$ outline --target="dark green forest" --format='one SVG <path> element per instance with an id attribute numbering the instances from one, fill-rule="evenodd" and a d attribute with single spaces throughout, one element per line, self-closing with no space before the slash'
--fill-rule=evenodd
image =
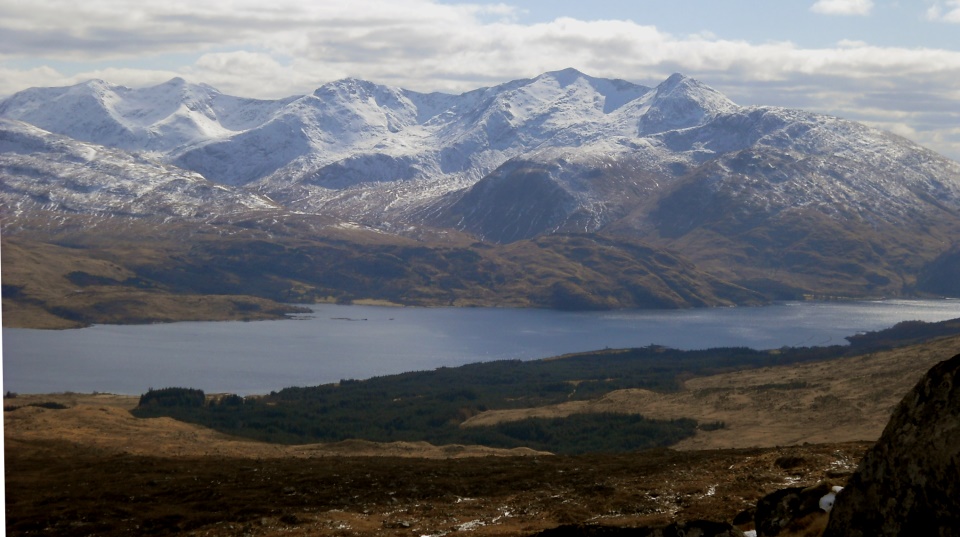
<path id="1" fill-rule="evenodd" d="M 459 427 L 467 419 L 486 410 L 535 407 L 573 400 L 591 400 L 618 389 L 641 388 L 663 392 L 677 391 L 685 378 L 750 368 L 834 359 L 960 332 L 960 320 L 939 323 L 905 322 L 887 330 L 852 336 L 848 346 L 786 348 L 760 351 L 747 348 L 719 348 L 684 351 L 657 346 L 589 352 L 531 361 L 507 360 L 393 375 L 307 387 L 290 387 L 262 396 L 241 397 L 236 395 L 208 397 L 200 390 L 189 388 L 167 388 L 145 392 L 134 414 L 139 417 L 167 416 L 207 426 L 226 433 L 264 441 L 291 444 L 362 439 L 379 442 L 426 441 L 435 444 L 475 444 L 506 448 L 523 446 L 557 453 L 622 452 L 671 445 L 693 434 L 697 428 L 715 428 L 723 424 L 698 424 L 692 420 L 657 421 L 626 414 L 576 415 L 561 419 L 531 419 L 484 427 Z"/>

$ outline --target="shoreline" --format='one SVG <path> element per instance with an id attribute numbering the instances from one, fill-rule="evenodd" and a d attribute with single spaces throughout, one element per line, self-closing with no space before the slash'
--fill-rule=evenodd
<path id="1" fill-rule="evenodd" d="M 4 298 L 2 328 L 33 330 L 67 330 L 87 328 L 97 325 L 122 326 L 140 326 L 186 322 L 243 322 L 289 320 L 302 320 L 297 317 L 313 315 L 312 306 L 370 307 L 404 309 L 412 308 L 435 309 L 492 309 L 533 310 L 578 313 L 605 312 L 609 313 L 647 311 L 654 312 L 692 311 L 737 308 L 760 308 L 793 303 L 817 303 L 830 304 L 865 303 L 895 301 L 960 301 L 960 297 L 896 296 L 862 297 L 810 296 L 792 300 L 772 300 L 765 303 L 701 306 L 686 308 L 654 308 L 564 309 L 537 307 L 526 304 L 507 304 L 500 302 L 474 302 L 458 304 L 439 303 L 433 304 L 412 303 L 407 304 L 377 299 L 358 299 L 345 304 L 333 300 L 308 303 L 283 303 L 264 298 L 244 295 L 158 295 L 175 303 L 181 302 L 183 306 L 171 308 L 167 305 L 164 312 L 155 315 L 143 314 L 119 321 L 110 316 L 105 320 L 94 319 L 83 321 L 58 317 L 36 305 L 19 303 Z M 208 310 L 202 316 L 190 308 L 197 303 L 204 303 Z M 223 306 L 223 310 L 209 309 L 215 306 Z"/>

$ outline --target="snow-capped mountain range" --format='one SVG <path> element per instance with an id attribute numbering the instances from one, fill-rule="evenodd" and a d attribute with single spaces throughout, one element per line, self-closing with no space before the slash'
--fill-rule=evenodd
<path id="1" fill-rule="evenodd" d="M 592 78 L 570 69 L 458 95 L 423 94 L 352 79 L 325 84 L 312 94 L 273 101 L 251 100 L 224 95 L 212 88 L 175 79 L 155 87 L 133 90 L 97 80 L 66 88 L 46 88 L 23 91 L 0 103 L 0 117 L 18 120 L 72 138 L 141 154 L 200 174 L 214 182 L 253 188 L 297 209 L 307 211 L 334 211 L 353 217 L 418 206 L 471 185 L 512 158 L 550 148 L 586 148 L 600 155 L 634 150 L 627 142 L 671 130 L 698 126 L 737 107 L 720 94 L 692 80 L 676 74 L 655 90 L 623 81 Z M 653 147 L 655 162 L 670 158 L 661 148 Z"/>
<path id="2" fill-rule="evenodd" d="M 488 241 L 505 243 L 556 232 L 604 232 L 639 237 L 679 250 L 699 262 L 729 263 L 697 252 L 716 235 L 737 242 L 740 254 L 756 246 L 750 232 L 764 226 L 796 234 L 799 221 L 881 234 L 896 229 L 897 245 L 924 243 L 923 263 L 949 249 L 960 226 L 960 164 L 894 135 L 837 118 L 777 107 L 739 106 L 699 81 L 675 73 L 653 89 L 621 80 L 599 79 L 568 69 L 456 95 L 420 93 L 349 78 L 329 83 L 310 94 L 275 100 L 244 99 L 177 79 L 150 88 L 131 89 L 96 80 L 70 87 L 27 89 L 0 102 L 0 193 L 5 208 L 36 205 L 73 211 L 202 215 L 218 211 L 277 210 L 327 216 L 396 233 L 415 225 L 460 229 Z M 782 258 L 797 238 L 758 241 Z M 877 251 L 892 248 L 885 240 L 871 238 Z M 877 280 L 889 280 L 897 269 L 886 267 Z M 143 192 L 165 192 L 148 199 Z"/>
<path id="3" fill-rule="evenodd" d="M 323 85 L 312 94 L 270 101 L 227 96 L 210 87 L 175 79 L 154 87 L 131 89 L 96 80 L 66 88 L 29 89 L 0 102 L 0 117 L 22 121 L 55 134 L 136 154 L 135 159 L 148 159 L 198 173 L 210 181 L 262 193 L 296 211 L 334 213 L 348 219 L 391 221 L 425 210 L 449 214 L 435 204 L 484 180 L 487 191 L 521 162 L 537 164 L 574 212 L 589 213 L 576 219 L 588 231 L 598 230 L 631 207 L 605 207 L 627 204 L 705 165 L 727 178 L 725 158 L 745 149 L 776 152 L 795 162 L 807 159 L 844 160 L 856 173 L 829 172 L 838 179 L 809 182 L 765 181 L 764 203 L 782 207 L 818 205 L 829 211 L 880 209 L 884 218 L 896 218 L 912 201 L 906 191 L 912 188 L 927 190 L 937 198 L 957 205 L 960 194 L 956 179 L 959 165 L 891 135 L 847 121 L 794 110 L 765 107 L 741 107 L 694 79 L 675 74 L 654 89 L 619 80 L 596 79 L 570 69 L 457 95 L 424 94 L 348 78 Z M 613 169 L 638 176 L 620 181 L 613 198 L 583 177 Z M 863 169 L 900 176 L 897 181 L 861 177 Z M 564 222 L 555 218 L 554 227 L 564 229 Z"/>

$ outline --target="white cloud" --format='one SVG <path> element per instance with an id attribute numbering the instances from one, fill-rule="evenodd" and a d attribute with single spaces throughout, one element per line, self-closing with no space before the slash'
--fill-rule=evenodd
<path id="1" fill-rule="evenodd" d="M 310 91 L 324 81 L 344 77 L 349 73 L 328 73 L 329 77 L 318 77 L 316 71 L 309 64 L 304 66 L 301 61 L 293 61 L 288 64 L 283 64 L 267 53 L 241 51 L 203 54 L 194 64 L 184 69 L 184 78 L 208 84 L 227 94 L 257 97 L 283 97 Z M 260 88 L 255 92 L 250 91 L 252 87 Z"/>
<path id="2" fill-rule="evenodd" d="M 186 58 L 177 69 L 188 78 L 201 79 L 223 89 L 258 97 L 280 97 L 292 92 L 306 92 L 331 79 L 352 76 L 422 90 L 459 91 L 572 66 L 596 75 L 650 80 L 673 71 L 724 77 L 731 73 L 746 80 L 776 80 L 812 74 L 835 74 L 855 79 L 883 76 L 912 76 L 960 69 L 960 51 L 872 47 L 862 41 L 842 41 L 834 48 L 804 49 L 787 42 L 757 44 L 705 34 L 677 37 L 651 26 L 618 20 L 583 21 L 567 18 L 527 26 L 513 20 L 516 10 L 506 5 L 482 6 L 438 4 L 429 0 L 365 0 L 314 2 L 279 0 L 268 4 L 258 0 L 170 0 L 140 3 L 136 9 L 122 0 L 89 0 L 79 3 L 37 0 L 35 10 L 4 4 L 0 9 L 0 42 L 7 58 L 46 58 L 60 62 L 137 62 L 138 69 L 149 69 L 150 59 L 172 54 Z M 831 4 L 833 9 L 869 9 L 869 1 L 820 0 L 816 6 Z"/>
<path id="3" fill-rule="evenodd" d="M 849 40 L 845 39 L 838 42 L 837 45 L 840 48 L 855 48 L 868 47 L 870 43 L 860 40 Z"/>
<path id="4" fill-rule="evenodd" d="M 0 97 L 5 96 L 29 87 L 46 87 L 59 85 L 63 85 L 66 77 L 61 73 L 49 67 L 44 66 L 28 69 L 21 69 L 5 67 L 0 63 Z"/>
<path id="5" fill-rule="evenodd" d="M 935 21 L 953 23 L 960 23 L 960 0 L 949 0 L 941 1 L 937 0 L 927 11 L 926 16 L 928 20 Z"/>
<path id="6" fill-rule="evenodd" d="M 873 0 L 819 0 L 809 9 L 816 13 L 831 15 L 869 15 L 874 5 Z"/>

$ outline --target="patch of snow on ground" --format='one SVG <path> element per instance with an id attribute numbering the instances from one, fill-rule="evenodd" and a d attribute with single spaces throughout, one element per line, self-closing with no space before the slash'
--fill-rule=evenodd
<path id="1" fill-rule="evenodd" d="M 478 519 L 479 520 L 470 521 L 456 526 L 456 531 L 470 531 L 478 529 L 481 527 L 486 526 L 484 522 Z"/>

